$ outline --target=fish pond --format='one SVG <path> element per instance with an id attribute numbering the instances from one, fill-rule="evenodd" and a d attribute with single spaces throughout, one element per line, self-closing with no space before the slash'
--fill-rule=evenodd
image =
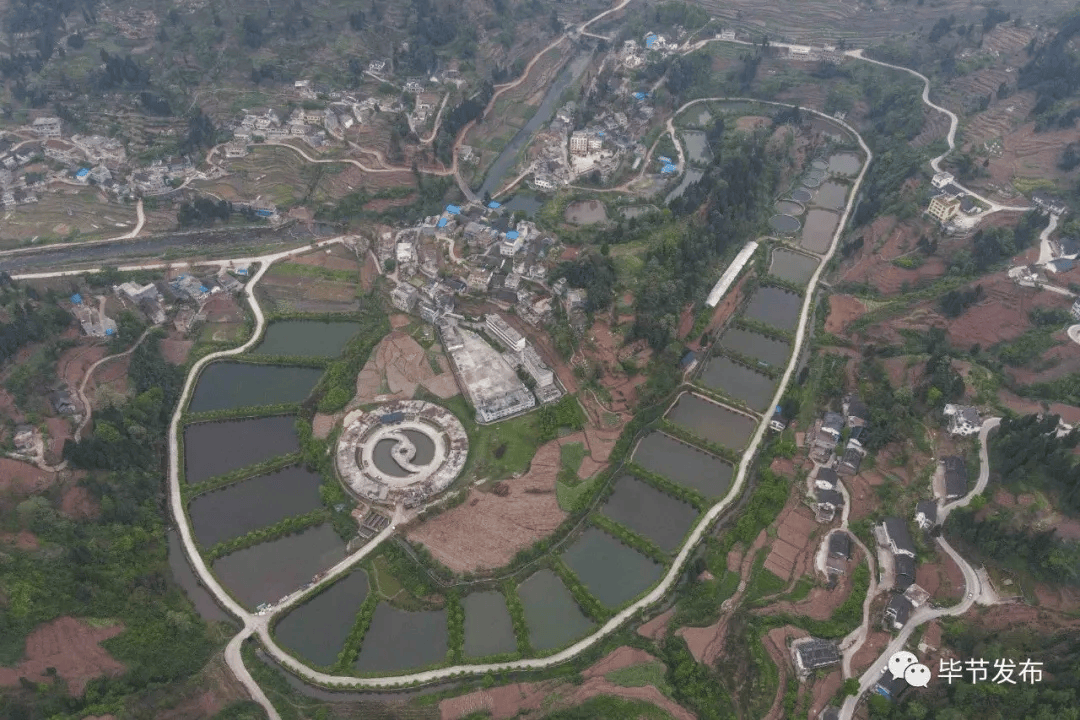
<path id="1" fill-rule="evenodd" d="M 613 493 L 601 508 L 602 513 L 652 541 L 663 550 L 670 552 L 678 547 L 698 514 L 693 506 L 661 491 L 644 481 L 630 475 L 624 475 L 616 481 Z"/>
<path id="2" fill-rule="evenodd" d="M 359 330 L 361 324 L 354 322 L 340 321 L 292 320 L 272 322 L 267 328 L 261 342 L 252 352 L 258 355 L 305 357 L 335 357 L 341 354 L 347 343 Z"/>
<path id="3" fill-rule="evenodd" d="M 803 188 L 799 188 L 791 191 L 791 198 L 795 201 L 804 204 L 810 202 L 814 195 L 810 191 Z"/>
<path id="4" fill-rule="evenodd" d="M 787 214 L 775 214 L 769 218 L 769 226 L 776 232 L 782 234 L 792 234 L 799 230 L 801 226 L 800 222 L 797 218 Z"/>
<path id="5" fill-rule="evenodd" d="M 847 185 L 836 182 L 830 181 L 822 184 L 816 194 L 814 202 L 820 207 L 832 210 L 840 210 L 845 206 L 849 189 Z"/>
<path id="6" fill-rule="evenodd" d="M 699 437 L 735 450 L 743 449 L 754 431 L 755 421 L 747 416 L 691 393 L 683 393 L 668 412 L 667 419 L 674 423 L 685 427 Z"/>
<path id="7" fill-rule="evenodd" d="M 706 133 L 699 131 L 684 131 L 682 135 L 686 148 L 690 162 L 697 163 L 707 163 L 711 158 L 711 154 L 707 139 Z"/>
<path id="8" fill-rule="evenodd" d="M 641 440 L 634 453 L 632 460 L 650 472 L 663 476 L 672 481 L 693 489 L 710 499 L 720 497 L 726 492 L 733 474 L 732 466 L 718 457 L 660 432 L 653 432 Z M 713 432 L 716 436 L 735 437 L 734 433 Z M 690 428 L 701 437 L 705 437 L 700 431 Z M 721 441 L 706 437 L 715 443 Z"/>
<path id="9" fill-rule="evenodd" d="M 286 536 L 237 551 L 214 561 L 213 571 L 239 602 L 252 610 L 263 602 L 275 602 L 311 580 L 314 575 L 331 567 L 345 557 L 345 546 L 330 524 L 322 524 L 296 534 Z"/>
<path id="10" fill-rule="evenodd" d="M 320 477 L 300 466 L 296 466 L 227 486 L 222 489 L 194 497 L 189 506 L 189 513 L 196 538 L 203 547 L 211 547 L 217 543 L 234 538 L 289 517 L 306 513 L 322 506 L 319 488 L 321 483 Z"/>
<path id="11" fill-rule="evenodd" d="M 799 312 L 802 308 L 803 299 L 795 293 L 766 285 L 757 289 L 746 308 L 746 317 L 772 326 L 777 329 L 790 331 L 794 330 L 799 323 Z"/>
<path id="12" fill-rule="evenodd" d="M 831 173 L 839 175 L 853 176 L 858 174 L 862 164 L 861 156 L 852 153 L 840 153 L 830 156 L 828 163 L 828 168 Z"/>
<path id="13" fill-rule="evenodd" d="M 834 232 L 839 221 L 839 215 L 833 211 L 815 208 L 807 213 L 805 225 L 801 236 L 800 245 L 813 252 L 821 254 L 827 252 L 832 241 Z"/>
<path id="14" fill-rule="evenodd" d="M 607 607 L 618 607 L 640 594 L 659 580 L 665 567 L 597 528 L 593 527 L 585 530 L 577 540 L 560 556 L 591 594 Z"/>
<path id="15" fill-rule="evenodd" d="M 177 530 L 171 528 L 167 531 L 168 549 L 168 562 L 174 579 L 191 602 L 198 614 L 207 622 L 227 622 L 232 620 L 232 616 L 227 613 L 219 606 L 210 593 L 200 582 L 189 564 L 185 555 L 184 547 Z"/>
<path id="16" fill-rule="evenodd" d="M 274 635 L 280 644 L 315 666 L 329 666 L 334 664 L 354 624 L 357 613 L 369 592 L 368 578 L 363 571 L 354 571 L 315 597 L 287 613 L 275 626 Z"/>
<path id="17" fill-rule="evenodd" d="M 593 624 L 582 612 L 561 580 L 552 570 L 542 568 L 518 586 L 518 593 L 522 602 L 532 647 L 539 651 L 550 650 L 567 644 L 586 634 Z"/>
<path id="18" fill-rule="evenodd" d="M 719 341 L 721 346 L 728 348 L 748 357 L 763 361 L 774 366 L 782 366 L 786 361 L 790 353 L 790 345 L 784 341 L 778 340 L 753 332 L 734 327 L 725 331 Z"/>
<path id="19" fill-rule="evenodd" d="M 206 367 L 200 375 L 188 409 L 194 413 L 264 405 L 300 402 L 307 398 L 323 373 L 321 368 L 292 367 L 231 362 L 215 362 Z"/>
<path id="20" fill-rule="evenodd" d="M 731 397 L 741 401 L 751 408 L 760 411 L 768 407 L 776 389 L 776 381 L 768 376 L 733 361 L 729 357 L 719 356 L 710 359 L 702 374 L 701 379 L 706 386 L 719 390 Z"/>
<path id="21" fill-rule="evenodd" d="M 668 204 L 677 197 L 681 196 L 689 185 L 700 180 L 704 175 L 703 171 L 693 168 L 689 168 L 684 175 L 682 180 L 676 188 L 671 191 L 665 199 L 665 204 Z"/>
<path id="22" fill-rule="evenodd" d="M 783 249 L 776 249 L 773 253 L 768 273 L 782 279 L 802 285 L 807 284 L 818 266 L 818 260 L 803 254 Z"/>
<path id="23" fill-rule="evenodd" d="M 294 416 L 288 415 L 249 419 L 189 424 L 184 431 L 185 480 L 192 484 L 279 456 L 299 451 L 299 440 L 296 432 Z"/>
<path id="24" fill-rule="evenodd" d="M 544 200 L 528 193 L 517 193 L 509 200 L 502 203 L 502 209 L 511 214 L 518 211 L 524 212 L 526 216 L 531 217 L 544 205 Z"/>
<path id="25" fill-rule="evenodd" d="M 775 208 L 778 213 L 794 216 L 800 215 L 804 212 L 804 208 L 801 204 L 791 200 L 782 200 L 775 203 Z"/>
<path id="26" fill-rule="evenodd" d="M 467 594 L 462 600 L 465 618 L 464 631 L 464 655 L 471 658 L 480 658 L 500 654 L 516 652 L 517 646 L 516 637 L 503 594 L 495 591 L 484 591 Z"/>
<path id="27" fill-rule="evenodd" d="M 361 673 L 380 673 L 398 671 L 441 663 L 445 661 L 448 649 L 447 615 L 445 610 L 413 611 L 401 610 L 381 602 L 377 607 L 364 639 L 354 668 Z"/>

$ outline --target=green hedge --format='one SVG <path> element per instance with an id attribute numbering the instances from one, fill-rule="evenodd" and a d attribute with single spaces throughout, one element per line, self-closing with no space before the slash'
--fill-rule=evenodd
<path id="1" fill-rule="evenodd" d="M 465 617 L 460 595 L 457 591 L 451 591 L 446 594 L 447 601 L 446 606 L 448 630 L 448 661 L 452 664 L 458 664 L 462 662 L 464 650 L 464 627 Z"/>
<path id="2" fill-rule="evenodd" d="M 603 624 L 613 613 L 591 594 L 572 570 L 558 557 L 551 557 L 551 567 L 561 579 L 571 593 L 575 601 L 584 614 L 595 622 Z"/>
<path id="3" fill-rule="evenodd" d="M 517 591 L 517 582 L 513 579 L 508 579 L 502 583 L 502 590 L 514 630 L 519 654 L 524 657 L 530 657 L 533 653 L 523 604 Z"/>
<path id="4" fill-rule="evenodd" d="M 358 612 L 353 625 L 345 640 L 334 667 L 335 672 L 342 673 L 350 673 L 359 653 L 363 640 L 370 625 L 378 603 L 378 594 L 372 585 Z M 373 578 L 373 574 L 369 569 L 369 576 Z"/>
<path id="5" fill-rule="evenodd" d="M 792 293 L 800 296 L 804 295 L 806 286 L 784 279 L 774 275 L 768 274 L 760 278 L 760 284 L 763 286 L 772 286 Z"/>
<path id="6" fill-rule="evenodd" d="M 220 489 L 227 486 L 260 476 L 276 472 L 297 464 L 301 458 L 300 453 L 290 453 L 290 454 L 273 458 L 254 465 L 250 465 L 220 476 L 216 476 L 197 484 L 182 484 L 181 491 L 184 498 L 187 502 L 200 495 Z"/>
<path id="7" fill-rule="evenodd" d="M 794 342 L 794 333 L 780 329 L 766 323 L 740 315 L 735 319 L 735 326 L 741 329 L 758 333 L 774 339 L 781 340 L 791 344 Z"/>
<path id="8" fill-rule="evenodd" d="M 726 357 L 733 362 L 750 370 L 766 376 L 776 381 L 782 375 L 782 367 L 769 364 L 763 365 L 756 359 L 732 349 L 718 344 L 713 349 L 712 355 Z"/>
<path id="9" fill-rule="evenodd" d="M 696 490 L 674 482 L 660 475 L 647 470 L 636 463 L 628 462 L 625 467 L 631 474 L 665 493 L 677 498 L 692 505 L 700 512 L 707 510 L 714 503 Z"/>
<path id="10" fill-rule="evenodd" d="M 218 421 L 297 414 L 301 407 L 301 403 L 277 403 L 279 404 L 249 406 L 200 412 L 185 412 L 181 420 L 182 425 L 214 421 Z"/>
<path id="11" fill-rule="evenodd" d="M 212 561 L 231 553 L 284 536 L 301 532 L 313 526 L 326 522 L 328 518 L 328 513 L 323 507 L 305 514 L 291 517 L 268 526 L 258 529 L 236 538 L 218 543 L 211 548 L 205 553 L 208 559 Z"/>
<path id="12" fill-rule="evenodd" d="M 376 303 L 372 303 L 358 316 L 362 326 L 355 337 L 346 345 L 341 358 L 329 363 L 325 374 L 316 387 L 315 392 L 319 398 L 317 407 L 320 413 L 333 413 L 343 409 L 354 396 L 356 391 L 356 378 L 374 348 L 391 330 L 387 314 Z"/>
<path id="13" fill-rule="evenodd" d="M 670 556 L 652 541 L 621 524 L 599 513 L 595 513 L 590 516 L 590 520 L 593 525 L 616 538 L 624 544 L 660 563 L 666 565 L 670 560 Z"/>

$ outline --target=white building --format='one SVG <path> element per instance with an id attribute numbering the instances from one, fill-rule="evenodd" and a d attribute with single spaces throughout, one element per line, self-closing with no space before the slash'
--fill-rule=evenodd
<path id="1" fill-rule="evenodd" d="M 521 354 L 521 362 L 526 371 L 535 379 L 538 385 L 545 386 L 553 384 L 554 380 L 554 375 L 552 370 L 548 368 L 532 345 L 527 344 Z"/>
<path id="2" fill-rule="evenodd" d="M 955 178 L 951 173 L 945 172 L 938 172 L 933 177 L 931 181 L 932 186 L 936 188 L 941 189 L 953 182 Z"/>
<path id="3" fill-rule="evenodd" d="M 495 313 L 490 313 L 485 316 L 485 327 L 496 339 L 512 351 L 520 353 L 525 350 L 527 343 L 525 338 L 515 329 L 510 326 L 502 317 Z"/>
<path id="4" fill-rule="evenodd" d="M 948 429 L 951 435 L 970 436 L 979 432 L 982 422 L 978 412 L 975 407 L 950 404 L 946 404 L 942 413 L 949 419 Z"/>
<path id="5" fill-rule="evenodd" d="M 61 136 L 62 123 L 60 119 L 55 117 L 41 117 L 34 120 L 31 126 L 34 133 L 40 137 L 51 138 L 57 138 Z"/>

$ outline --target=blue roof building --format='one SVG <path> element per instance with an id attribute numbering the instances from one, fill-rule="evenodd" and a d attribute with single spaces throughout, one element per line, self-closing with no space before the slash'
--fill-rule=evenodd
<path id="1" fill-rule="evenodd" d="M 115 329 L 110 327 L 105 329 L 105 335 L 108 336 L 114 335 L 116 331 Z"/>
<path id="2" fill-rule="evenodd" d="M 90 170 L 87 168 L 80 168 L 76 173 L 76 178 L 82 179 L 86 178 L 89 174 Z"/>
<path id="3" fill-rule="evenodd" d="M 446 213 L 452 215 L 459 215 L 461 211 L 460 206 L 452 205 L 446 205 Z"/>
<path id="4" fill-rule="evenodd" d="M 651 49 L 654 47 L 659 37 L 654 33 L 649 33 L 645 38 L 645 44 L 646 48 Z"/>
<path id="5" fill-rule="evenodd" d="M 437 223 L 437 227 L 439 228 L 443 228 L 447 226 L 448 224 L 448 219 L 446 218 L 440 218 Z"/>
<path id="6" fill-rule="evenodd" d="M 235 269 L 234 273 L 238 275 L 247 276 L 249 271 L 245 268 Z"/>
<path id="7" fill-rule="evenodd" d="M 520 234 L 516 231 L 511 230 L 506 233 L 506 238 L 510 240 L 518 239 L 519 235 Z"/>
<path id="8" fill-rule="evenodd" d="M 639 101 L 643 100 L 647 97 L 647 93 L 638 91 L 633 93 L 634 99 Z"/>
<path id="9" fill-rule="evenodd" d="M 497 209 L 501 207 L 501 203 L 493 200 L 488 203 L 487 207 L 490 209 Z"/>
<path id="10" fill-rule="evenodd" d="M 83 301 L 81 294 L 75 293 L 70 298 L 72 303 L 76 305 L 81 305 Z"/>
<path id="11" fill-rule="evenodd" d="M 658 159 L 661 163 L 666 164 L 672 164 L 672 159 L 666 156 L 658 156 Z"/>
<path id="12" fill-rule="evenodd" d="M 677 172 L 677 168 L 674 164 L 669 163 L 664 165 L 661 169 L 661 174 L 673 174 Z"/>

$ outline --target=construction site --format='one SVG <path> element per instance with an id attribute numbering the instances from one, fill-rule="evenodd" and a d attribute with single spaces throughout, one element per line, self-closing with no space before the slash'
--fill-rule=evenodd
<path id="1" fill-rule="evenodd" d="M 355 410 L 345 417 L 344 429 L 338 441 L 336 461 L 339 474 L 348 489 L 367 501 L 393 507 L 403 505 L 406 509 L 415 507 L 448 487 L 460 473 L 468 456 L 468 439 L 464 428 L 455 416 L 444 408 L 423 401 L 403 400 L 382 405 L 370 412 Z"/>

